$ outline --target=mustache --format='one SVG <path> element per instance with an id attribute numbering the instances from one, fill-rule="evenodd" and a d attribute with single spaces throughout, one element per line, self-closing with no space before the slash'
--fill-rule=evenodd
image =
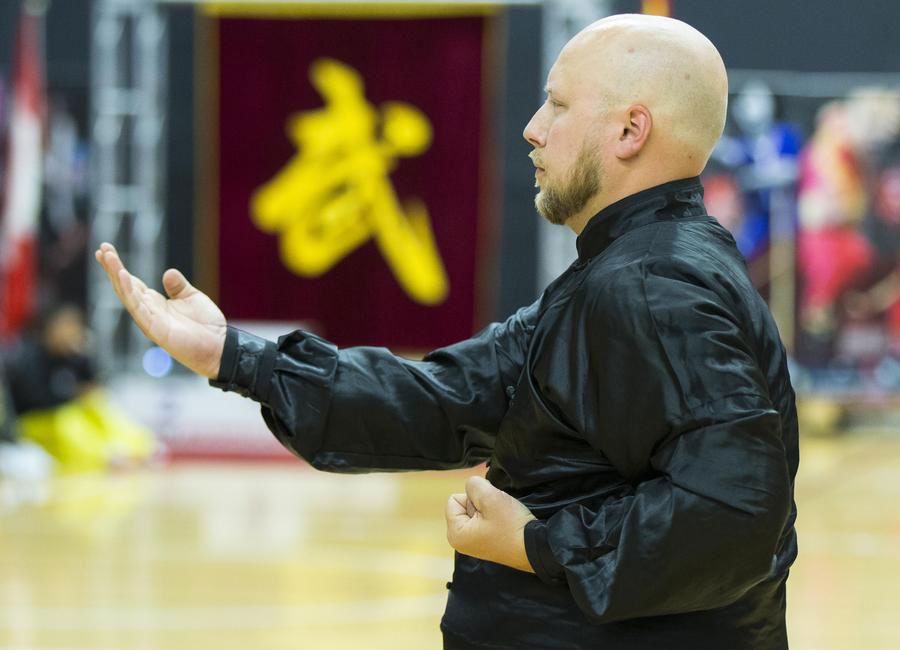
<path id="1" fill-rule="evenodd" d="M 534 165 L 543 169 L 544 167 L 543 162 L 537 150 L 533 150 L 527 155 L 533 161 Z"/>

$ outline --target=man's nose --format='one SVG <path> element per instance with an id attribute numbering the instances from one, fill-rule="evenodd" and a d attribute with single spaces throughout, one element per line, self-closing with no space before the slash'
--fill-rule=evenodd
<path id="1" fill-rule="evenodd" d="M 537 148 L 542 148 L 545 144 L 545 130 L 541 124 L 540 115 L 540 108 L 532 117 L 526 126 L 523 132 L 523 137 L 533 146 Z"/>

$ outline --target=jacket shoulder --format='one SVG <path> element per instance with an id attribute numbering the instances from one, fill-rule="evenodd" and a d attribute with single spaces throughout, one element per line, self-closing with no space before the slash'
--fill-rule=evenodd
<path id="1" fill-rule="evenodd" d="M 595 316 L 616 321 L 633 320 L 637 314 L 666 307 L 667 301 L 648 300 L 648 296 L 663 296 L 675 292 L 685 297 L 695 295 L 700 299 L 713 301 L 735 316 L 746 309 L 747 303 L 762 302 L 749 277 L 745 263 L 726 230 L 711 220 L 686 223 L 660 222 L 644 229 L 639 238 L 623 237 L 590 262 L 583 288 L 586 303 L 590 305 Z"/>

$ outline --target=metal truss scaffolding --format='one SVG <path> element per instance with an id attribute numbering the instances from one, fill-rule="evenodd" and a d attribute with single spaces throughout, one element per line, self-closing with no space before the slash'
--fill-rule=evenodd
<path id="1" fill-rule="evenodd" d="M 92 17 L 91 85 L 92 197 L 92 245 L 107 241 L 114 244 L 135 274 L 149 282 L 159 279 L 164 259 L 164 126 L 165 94 L 164 75 L 167 53 L 166 24 L 154 0 L 95 0 Z M 131 369 L 140 364 L 141 352 L 148 344 L 112 291 L 104 274 L 97 264 L 91 263 L 88 278 L 88 308 L 90 324 L 97 339 L 97 359 L 100 369 L 108 373 Z"/>

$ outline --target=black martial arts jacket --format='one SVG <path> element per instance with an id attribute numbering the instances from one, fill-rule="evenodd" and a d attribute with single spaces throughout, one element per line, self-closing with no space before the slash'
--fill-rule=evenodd
<path id="1" fill-rule="evenodd" d="M 596 214 L 577 239 L 578 259 L 532 304 L 472 338 L 411 361 L 372 347 L 341 349 L 312 334 L 297 330 L 273 343 L 229 327 L 219 377 L 212 384 L 259 400 L 266 423 L 283 445 L 321 470 L 344 472 L 459 468 L 487 461 L 489 482 L 523 502 L 537 518 L 525 527 L 526 554 L 537 575 L 458 554 L 442 626 L 446 648 L 537 648 L 774 650 L 787 647 L 785 624 L 785 581 L 796 551 L 793 481 L 798 462 L 798 430 L 786 355 L 769 311 L 752 284 L 732 238 L 705 210 L 698 178 L 670 182 L 629 196 Z"/>

